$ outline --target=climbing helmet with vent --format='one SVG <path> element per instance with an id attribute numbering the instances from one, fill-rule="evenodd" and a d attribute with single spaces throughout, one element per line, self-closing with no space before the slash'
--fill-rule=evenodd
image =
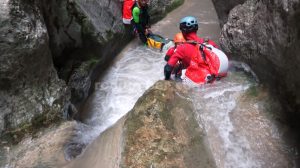
<path id="1" fill-rule="evenodd" d="M 184 33 L 196 32 L 198 29 L 198 23 L 195 17 L 191 16 L 187 16 L 183 18 L 180 21 L 180 27 L 179 25 L 180 30 Z"/>

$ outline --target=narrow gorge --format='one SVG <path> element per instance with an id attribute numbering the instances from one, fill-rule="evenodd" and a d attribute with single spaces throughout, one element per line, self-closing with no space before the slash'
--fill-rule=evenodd
<path id="1" fill-rule="evenodd" d="M 131 28 L 122 24 L 122 0 L 87 0 L 37 1 L 3 0 L 0 4 L 0 132 L 1 140 L 0 167 L 167 167 L 233 167 L 249 168 L 254 167 L 298 167 L 300 159 L 299 154 L 299 131 L 300 107 L 298 70 L 300 38 L 300 0 L 230 0 L 226 2 L 219 0 L 150 0 L 150 11 L 152 26 L 150 30 L 167 38 L 171 38 L 179 31 L 178 22 L 183 16 L 192 15 L 199 19 L 199 36 L 209 38 L 217 42 L 230 59 L 230 69 L 227 77 L 213 84 L 197 88 L 163 80 L 163 70 L 165 49 L 161 52 L 143 46 L 134 38 Z"/>

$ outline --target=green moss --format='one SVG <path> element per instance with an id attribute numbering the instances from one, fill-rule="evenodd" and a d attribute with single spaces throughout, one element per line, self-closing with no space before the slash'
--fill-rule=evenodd
<path id="1" fill-rule="evenodd" d="M 194 135 L 191 139 L 190 144 L 195 147 L 198 146 L 202 146 L 203 144 L 203 137 L 201 135 L 195 134 Z"/>
<path id="2" fill-rule="evenodd" d="M 32 122 L 25 122 L 19 125 L 18 128 L 12 130 L 8 130 L 4 131 L 3 136 L 1 136 L 0 141 L 5 142 L 7 142 L 3 144 L 8 145 L 15 145 L 21 141 L 25 136 L 26 135 L 30 135 L 33 137 L 35 137 L 35 135 L 40 129 L 48 127 L 52 124 L 59 123 L 62 121 L 62 117 L 57 113 L 53 111 L 50 111 L 43 114 L 36 115 L 31 121 Z M 0 146 L 3 145 L 1 142 Z"/>
<path id="3" fill-rule="evenodd" d="M 159 150 L 159 154 L 154 157 L 154 162 L 156 163 L 160 163 L 162 161 L 167 157 L 168 157 L 168 153 L 163 151 L 164 150 Z"/>
<path id="4" fill-rule="evenodd" d="M 129 115 L 124 125 L 126 126 L 126 133 L 128 137 L 127 138 L 128 140 L 126 142 L 124 153 L 128 153 L 129 148 L 134 145 L 136 136 L 134 136 L 137 129 L 138 129 L 143 126 L 143 124 L 140 118 L 131 111 L 130 113 L 129 111 Z"/>
<path id="5" fill-rule="evenodd" d="M 93 34 L 95 31 L 93 26 L 91 22 L 86 18 L 85 17 L 82 21 L 82 25 L 81 23 L 82 29 L 82 35 L 86 36 L 89 35 Z"/>
<path id="6" fill-rule="evenodd" d="M 171 115 L 171 111 L 170 111 L 166 109 L 164 110 L 163 111 L 159 113 L 159 115 L 164 125 L 168 130 L 175 131 L 174 122 L 174 120 L 172 116 L 169 115 Z"/>
<path id="7" fill-rule="evenodd" d="M 127 122 L 128 121 L 131 121 L 126 123 L 127 125 L 127 131 L 129 134 L 130 135 L 134 133 L 137 129 L 143 126 L 143 124 L 140 118 L 138 117 L 131 117 L 133 118 L 128 118 Z"/>
<path id="8" fill-rule="evenodd" d="M 98 64 L 100 60 L 96 58 L 92 58 L 94 57 L 91 58 L 87 61 L 83 62 L 78 69 L 77 69 L 80 74 L 82 74 L 89 73 L 91 69 L 92 69 Z"/>
<path id="9" fill-rule="evenodd" d="M 257 97 L 259 93 L 257 86 L 252 85 L 252 86 L 247 89 L 246 94 L 254 97 Z"/>
<path id="10" fill-rule="evenodd" d="M 91 59 L 86 63 L 88 64 L 90 68 L 94 67 L 99 61 L 99 59 L 93 58 Z"/>
<path id="11" fill-rule="evenodd" d="M 114 35 L 113 31 L 111 30 L 107 30 L 106 32 L 107 36 L 106 34 L 107 41 L 109 41 L 113 39 Z"/>

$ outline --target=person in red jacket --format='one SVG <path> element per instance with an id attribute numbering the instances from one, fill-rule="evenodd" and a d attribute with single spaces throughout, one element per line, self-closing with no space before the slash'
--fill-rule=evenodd
<path id="1" fill-rule="evenodd" d="M 177 46 L 185 42 L 186 42 L 186 41 L 182 33 L 180 33 L 182 32 L 178 33 L 174 36 L 173 40 L 174 44 L 174 47 L 169 48 L 165 56 L 165 61 L 168 61 L 170 58 L 174 53 Z"/>
<path id="2" fill-rule="evenodd" d="M 172 55 L 165 66 L 164 69 L 165 80 L 169 80 L 172 72 L 178 61 L 182 62 L 183 69 L 186 69 L 190 64 L 192 56 L 196 56 L 200 54 L 201 56 L 198 60 L 198 64 L 201 66 L 205 67 L 207 66 L 203 57 L 199 51 L 199 49 L 198 45 L 203 43 L 205 42 L 217 48 L 219 47 L 213 41 L 209 40 L 205 41 L 204 39 L 197 36 L 198 24 L 198 23 L 195 17 L 191 16 L 188 16 L 181 19 L 179 27 L 183 35 L 186 40 L 186 42 L 176 48 L 176 51 Z"/>
<path id="3" fill-rule="evenodd" d="M 135 0 L 123 0 L 123 7 L 122 16 L 123 22 L 125 25 L 129 25 L 131 24 L 131 20 L 133 19 L 132 13 L 132 9 L 135 3 Z"/>
<path id="4" fill-rule="evenodd" d="M 174 36 L 173 40 L 174 44 L 174 47 L 169 48 L 165 56 L 165 61 L 167 61 L 167 63 L 170 58 L 174 53 L 178 45 L 182 44 L 186 41 L 182 33 L 180 33 L 182 32 L 178 33 Z M 172 72 L 172 74 L 175 74 L 175 79 L 179 79 L 181 76 L 182 66 L 182 62 L 180 61 L 178 61 L 174 68 Z"/>

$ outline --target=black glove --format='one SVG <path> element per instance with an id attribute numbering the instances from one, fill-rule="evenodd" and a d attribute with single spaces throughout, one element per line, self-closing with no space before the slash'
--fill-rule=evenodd
<path id="1" fill-rule="evenodd" d="M 213 74 L 209 75 L 206 77 L 207 81 L 207 83 L 212 83 L 214 81 L 215 77 L 215 76 L 216 75 Z"/>
<path id="2" fill-rule="evenodd" d="M 169 54 L 168 56 L 167 54 L 164 59 L 165 59 L 165 60 L 167 63 L 170 58 Z"/>
<path id="3" fill-rule="evenodd" d="M 173 69 L 173 67 L 168 64 L 166 64 L 164 68 L 164 70 L 165 80 L 169 80 Z"/>

